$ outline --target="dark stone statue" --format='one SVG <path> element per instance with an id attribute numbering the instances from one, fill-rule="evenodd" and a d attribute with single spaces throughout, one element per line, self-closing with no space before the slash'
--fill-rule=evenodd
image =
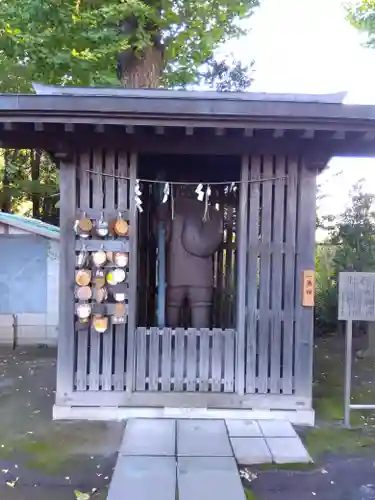
<path id="1" fill-rule="evenodd" d="M 205 204 L 192 196 L 180 192 L 175 198 L 174 203 L 173 217 L 170 209 L 165 205 L 159 206 L 157 220 L 165 222 L 167 261 L 166 265 L 167 297 L 167 319 L 169 327 L 176 327 L 180 325 L 181 312 L 183 303 L 187 299 L 191 311 L 192 327 L 197 328 L 208 328 L 210 324 L 211 309 L 213 296 L 213 255 L 219 247 L 223 238 L 223 224 L 222 215 L 214 207 L 209 207 L 204 221 Z"/>

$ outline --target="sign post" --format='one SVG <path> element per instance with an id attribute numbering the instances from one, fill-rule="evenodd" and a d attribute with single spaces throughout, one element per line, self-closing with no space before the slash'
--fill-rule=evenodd
<path id="1" fill-rule="evenodd" d="M 339 275 L 339 292 L 338 319 L 346 322 L 345 380 L 344 397 L 344 425 L 350 428 L 350 414 L 351 410 L 375 410 L 375 405 L 355 405 L 351 404 L 352 357 L 352 329 L 353 321 L 358 321 L 375 322 L 375 273 L 357 272 L 341 272 Z"/>

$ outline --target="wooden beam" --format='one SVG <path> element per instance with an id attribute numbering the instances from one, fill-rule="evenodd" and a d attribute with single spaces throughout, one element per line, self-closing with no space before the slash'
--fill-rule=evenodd
<path id="1" fill-rule="evenodd" d="M 75 125 L 72 123 L 65 123 L 64 126 L 64 131 L 66 132 L 70 132 L 68 133 L 74 132 L 75 128 Z"/>
<path id="2" fill-rule="evenodd" d="M 244 136 L 247 137 L 253 137 L 254 135 L 254 129 L 252 128 L 245 128 L 244 131 Z"/>
<path id="3" fill-rule="evenodd" d="M 218 136 L 224 136 L 226 132 L 225 128 L 218 127 L 216 128 L 215 129 L 215 135 Z"/>
<path id="4" fill-rule="evenodd" d="M 302 134 L 302 138 L 305 139 L 313 139 L 315 135 L 315 130 L 313 130 L 307 129 L 309 130 L 305 130 Z"/>
<path id="5" fill-rule="evenodd" d="M 374 141 L 375 139 L 375 131 L 370 131 L 372 132 L 367 132 L 363 134 L 363 140 L 366 141 Z"/>
<path id="6" fill-rule="evenodd" d="M 34 127 L 35 131 L 40 132 L 44 131 L 44 123 L 40 122 L 35 122 Z"/>
<path id="7" fill-rule="evenodd" d="M 95 127 L 95 132 L 97 133 L 101 133 L 101 134 L 105 132 L 105 126 L 102 124 L 97 124 Z"/>
<path id="8" fill-rule="evenodd" d="M 277 139 L 283 137 L 285 133 L 285 130 L 283 129 L 275 129 L 273 132 L 273 137 Z"/>
<path id="9" fill-rule="evenodd" d="M 333 133 L 332 136 L 334 140 L 344 140 L 346 137 L 346 132 L 341 130 Z"/>
<path id="10" fill-rule="evenodd" d="M 248 153 L 257 154 L 291 154 L 321 156 L 329 158 L 333 156 L 375 156 L 375 141 L 364 141 L 361 137 L 355 138 L 349 138 L 340 141 L 321 137 L 309 140 L 299 138 L 287 137 L 276 140 L 270 136 L 261 137 L 257 135 L 253 137 L 235 136 L 227 136 L 203 135 L 196 133 L 191 136 L 186 135 L 162 136 L 136 133 L 129 135 L 118 132 L 114 133 L 107 131 L 101 134 L 84 132 L 73 134 L 46 130 L 42 133 L 31 131 L 26 133 L 22 131 L 0 131 L 0 140 L 4 147 L 15 148 L 40 148 L 49 151 L 80 151 L 91 149 L 94 145 L 98 147 L 117 150 L 129 150 L 142 153 L 165 154 L 240 155 Z M 78 133 L 79 128 L 75 127 Z"/>

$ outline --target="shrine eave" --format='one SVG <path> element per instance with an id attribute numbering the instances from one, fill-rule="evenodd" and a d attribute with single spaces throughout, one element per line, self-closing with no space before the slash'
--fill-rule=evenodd
<path id="1" fill-rule="evenodd" d="M 115 147 L 124 146 L 145 152 L 198 152 L 201 148 L 205 154 L 230 154 L 251 152 L 297 154 L 319 152 L 323 156 L 375 156 L 375 106 L 365 105 L 348 105 L 341 102 L 343 95 L 337 94 L 323 96 L 278 94 L 230 93 L 161 90 L 89 89 L 40 86 L 38 95 L 26 94 L 0 94 L 0 142 L 3 147 L 36 147 L 56 149 L 58 142 L 69 148 L 94 141 L 97 146 Z"/>

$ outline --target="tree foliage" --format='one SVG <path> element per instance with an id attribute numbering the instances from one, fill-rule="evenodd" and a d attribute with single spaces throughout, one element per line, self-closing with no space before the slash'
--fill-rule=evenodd
<path id="1" fill-rule="evenodd" d="M 337 217 L 324 217 L 324 226 L 328 232 L 328 236 L 325 242 L 317 247 L 316 256 L 317 285 L 316 296 L 316 315 L 317 325 L 320 330 L 325 331 L 334 329 L 337 323 L 338 279 L 339 271 L 356 271 L 360 272 L 375 271 L 375 214 L 373 205 L 375 200 L 375 196 L 364 191 L 363 182 L 359 182 L 353 186 L 348 205 L 343 213 Z"/>
<path id="2" fill-rule="evenodd" d="M 93 85 L 117 85 L 116 64 L 118 54 L 132 49 L 139 57 L 146 48 L 152 46 L 156 37 L 160 37 L 163 47 L 163 65 L 162 82 L 164 86 L 171 88 L 199 82 L 199 69 L 205 62 L 210 61 L 216 49 L 228 40 L 245 32 L 240 22 L 250 16 L 259 0 L 64 0 L 1 0 L 0 5 L 0 90 L 29 91 L 31 82 L 35 81 L 52 84 Z M 128 18 L 137 20 L 129 24 L 134 28 L 125 30 L 121 27 Z"/>
<path id="3" fill-rule="evenodd" d="M 157 46 L 161 53 L 161 81 L 153 82 L 171 88 L 178 88 L 203 84 L 207 87 L 221 91 L 246 90 L 251 82 L 251 62 L 246 66 L 230 58 L 219 60 L 215 57 L 216 50 L 228 40 L 245 32 L 240 23 L 251 15 L 260 0 L 34 0 L 1 0 L 0 5 L 0 92 L 31 92 L 34 81 L 50 84 L 92 86 L 120 86 L 116 69 L 120 55 L 131 56 L 141 59 L 147 49 Z M 0 194 L 0 206 L 3 211 L 31 210 L 30 215 L 54 222 L 57 215 L 52 200 L 56 205 L 57 179 L 54 165 L 48 155 L 34 151 L 10 151 L 0 153 L 0 180 L 2 187 Z"/>
<path id="4" fill-rule="evenodd" d="M 357 0 L 349 3 L 347 7 L 347 16 L 352 25 L 364 33 L 368 35 L 367 42 L 368 47 L 375 47 L 375 0 Z"/>

